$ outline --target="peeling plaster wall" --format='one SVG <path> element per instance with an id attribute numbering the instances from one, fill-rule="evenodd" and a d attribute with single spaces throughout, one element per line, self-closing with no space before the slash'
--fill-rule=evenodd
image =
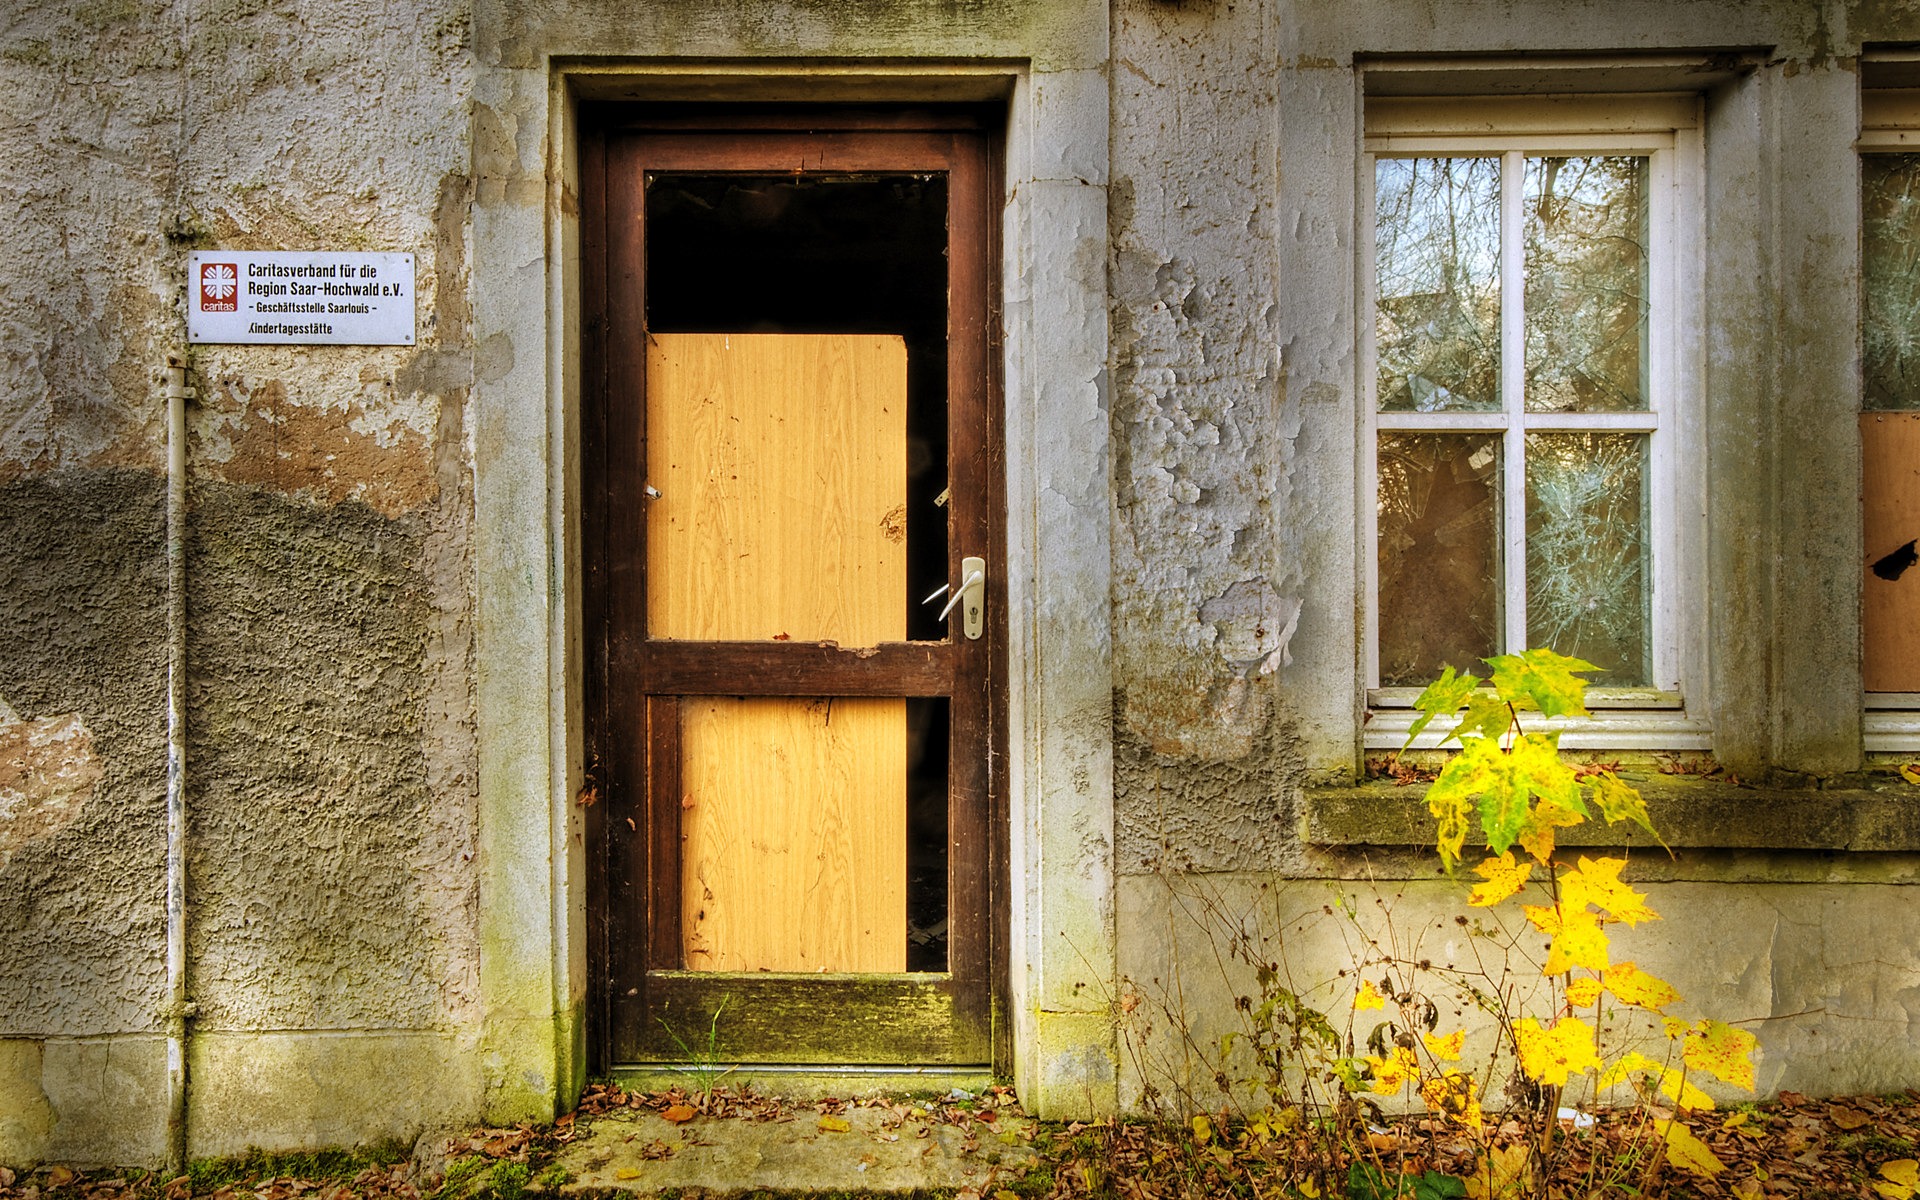
<path id="1" fill-rule="evenodd" d="M 0 201 L 17 248 L 0 271 L 0 905 L 0 1160 L 152 1162 L 163 1152 L 165 652 L 164 403 L 157 384 L 168 353 L 187 353 L 180 297 L 188 248 L 375 249 L 414 253 L 419 297 L 417 348 L 199 347 L 191 352 L 189 576 L 190 987 L 198 1005 L 193 1154 L 352 1142 L 478 1115 L 481 1083 L 469 1053 L 478 1024 L 469 474 L 465 413 L 472 358 L 467 275 L 469 16 L 462 5 L 285 4 L 274 0 L 199 0 L 174 4 L 67 3 L 24 7 L 0 25 L 0 91 L 8 97 Z M 408 1104 L 386 1112 L 359 1099 L 360 1086 L 397 1073 L 410 1080 Z M 235 1120 L 228 1092 L 246 1096 L 259 1121 Z"/>
<path id="2" fill-rule="evenodd" d="M 1260 5 L 1172 5 L 1143 2 L 1118 5 L 1114 30 L 1111 268 L 1116 513 L 1114 615 L 1119 716 L 1128 731 L 1155 751 L 1207 763 L 1248 756 L 1273 713 L 1271 675 L 1284 663 L 1300 604 L 1298 579 L 1274 578 L 1275 535 L 1271 506 L 1285 495 L 1293 434 L 1280 423 L 1279 304 L 1272 252 L 1279 180 L 1269 16 Z"/>
<path id="3" fill-rule="evenodd" d="M 1272 11 L 1259 4 L 1166 4 L 1140 0 L 1115 7 L 1111 294 L 1115 463 L 1114 598 L 1117 863 L 1123 872 L 1154 863 L 1209 870 L 1276 864 L 1286 857 L 1293 835 L 1292 796 L 1304 776 L 1293 716 L 1276 685 L 1301 616 L 1306 578 L 1296 554 L 1282 552 L 1300 420 L 1287 398 L 1279 340 L 1287 321 L 1274 251 L 1283 203 Z"/>

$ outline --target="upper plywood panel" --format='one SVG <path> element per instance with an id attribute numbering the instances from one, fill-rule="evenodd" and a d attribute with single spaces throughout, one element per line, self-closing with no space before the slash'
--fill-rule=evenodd
<path id="1" fill-rule="evenodd" d="M 660 334 L 649 337 L 647 376 L 648 482 L 661 494 L 648 505 L 648 631 L 650 637 L 704 640 L 831 640 L 851 647 L 906 639 L 906 354 L 903 338 L 889 335 Z"/>

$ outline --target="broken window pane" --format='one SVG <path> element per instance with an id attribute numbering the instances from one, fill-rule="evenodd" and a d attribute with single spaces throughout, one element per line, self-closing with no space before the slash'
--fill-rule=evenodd
<path id="1" fill-rule="evenodd" d="M 1591 681 L 1620 687 L 1650 683 L 1650 573 L 1648 569 L 1646 434 L 1532 433 L 1526 437 L 1527 644 L 1586 659 L 1603 668 Z"/>
<path id="2" fill-rule="evenodd" d="M 1496 158 L 1380 158 L 1376 163 L 1376 324 L 1379 410 L 1384 411 L 1482 411 L 1499 409 L 1500 240 L 1499 235 L 1500 160 Z"/>
<path id="3" fill-rule="evenodd" d="M 1863 351 L 1864 407 L 1870 410 L 1920 409 L 1920 154 L 1875 154 L 1862 157 L 1863 246 Z"/>
<path id="4" fill-rule="evenodd" d="M 1418 686 L 1430 682 L 1447 664 L 1462 670 L 1478 668 L 1480 659 L 1497 652 L 1502 616 L 1500 434 L 1382 434 L 1378 445 L 1379 682 L 1384 686 Z"/>
<path id="5" fill-rule="evenodd" d="M 1647 158 L 1623 156 L 1528 157 L 1523 190 L 1524 222 L 1526 409 L 1535 412 L 1643 411 L 1647 408 L 1648 256 Z"/>

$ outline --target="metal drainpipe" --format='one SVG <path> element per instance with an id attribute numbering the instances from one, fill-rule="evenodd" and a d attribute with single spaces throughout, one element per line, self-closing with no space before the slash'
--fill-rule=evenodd
<path id="1" fill-rule="evenodd" d="M 167 998 L 165 1006 L 167 1065 L 167 1167 L 173 1177 L 185 1172 L 187 1158 L 187 1065 L 188 1027 L 195 1010 L 188 997 L 187 963 L 186 848 L 187 822 L 186 789 L 186 484 L 185 407 L 189 395 L 185 361 L 169 354 L 165 387 L 168 423 L 166 523 L 167 595 L 167 717 L 166 968 Z"/>

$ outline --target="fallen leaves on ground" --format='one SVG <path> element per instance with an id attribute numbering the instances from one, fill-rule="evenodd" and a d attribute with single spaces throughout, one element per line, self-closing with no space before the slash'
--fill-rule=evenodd
<path id="1" fill-rule="evenodd" d="M 994 1179 L 974 1193 L 983 1200 L 1198 1200 L 1202 1197 L 1356 1197 L 1360 1200 L 1420 1200 L 1437 1196 L 1516 1197 L 1529 1182 L 1531 1129 L 1520 1121 L 1489 1118 L 1484 1141 L 1454 1125 L 1417 1117 L 1355 1126 L 1337 1145 L 1300 1113 L 1199 1113 L 1177 1124 L 1114 1120 L 1041 1125 L 1028 1120 L 1007 1087 L 934 1099 L 833 1098 L 798 1104 L 740 1088 L 642 1093 L 600 1083 L 589 1088 L 576 1112 L 551 1125 L 477 1129 L 447 1144 L 449 1162 L 526 1165 L 530 1197 L 548 1190 L 537 1173 L 559 1147 L 585 1134 L 596 1118 L 640 1111 L 758 1122 L 790 1122 L 805 1113 L 819 1129 L 851 1134 L 850 1109 L 877 1111 L 879 1125 L 846 1143 L 855 1159 L 869 1143 L 928 1137 L 941 1125 L 961 1131 L 960 1146 L 978 1148 L 981 1137 L 1031 1145 L 1043 1156 L 1040 1164 L 1016 1178 Z M 1920 1185 L 1920 1093 L 1816 1100 L 1787 1091 L 1768 1104 L 1714 1112 L 1622 1110 L 1599 1113 L 1591 1127 L 1577 1130 L 1562 1121 L 1562 1149 L 1550 1190 L 1560 1200 L 1593 1200 L 1634 1194 L 1660 1200 L 1917 1200 Z M 307 1176 L 265 1170 L 208 1186 L 136 1172 L 86 1172 L 55 1163 L 30 1171 L 0 1169 L 0 1200 L 433 1200 L 441 1183 L 404 1162 Z M 666 1138 L 633 1147 L 642 1161 L 669 1158 L 678 1147 Z M 1725 1168 L 1707 1176 L 1683 1168 L 1707 1169 L 1703 1153 Z M 643 1173 L 626 1166 L 615 1177 L 630 1183 Z"/>
<path id="2" fill-rule="evenodd" d="M 1126 1200 L 1199 1200 L 1214 1197 L 1337 1197 L 1355 1200 L 1418 1200 L 1455 1193 L 1479 1200 L 1521 1200 L 1530 1190 L 1532 1129 L 1518 1120 L 1490 1121 L 1487 1141 L 1477 1141 L 1459 1128 L 1418 1117 L 1353 1127 L 1336 1146 L 1314 1121 L 1281 1125 L 1257 1113 L 1247 1120 L 1217 1112 L 1207 1117 L 1203 1139 L 1196 1123 L 1094 1122 L 1049 1128 L 1036 1141 L 1054 1178 L 1044 1200 L 1092 1197 Z M 1558 1168 L 1547 1184 L 1554 1200 L 1605 1200 L 1636 1195 L 1656 1200 L 1909 1200 L 1920 1198 L 1920 1091 L 1889 1098 L 1857 1097 L 1827 1103 L 1787 1092 L 1777 1101 L 1733 1111 L 1616 1110 L 1600 1113 L 1588 1129 L 1560 1122 Z M 1443 1175 L 1459 1182 L 1461 1193 L 1437 1182 Z M 1851 1114 L 1866 1115 L 1868 1123 L 1847 1128 Z"/>

